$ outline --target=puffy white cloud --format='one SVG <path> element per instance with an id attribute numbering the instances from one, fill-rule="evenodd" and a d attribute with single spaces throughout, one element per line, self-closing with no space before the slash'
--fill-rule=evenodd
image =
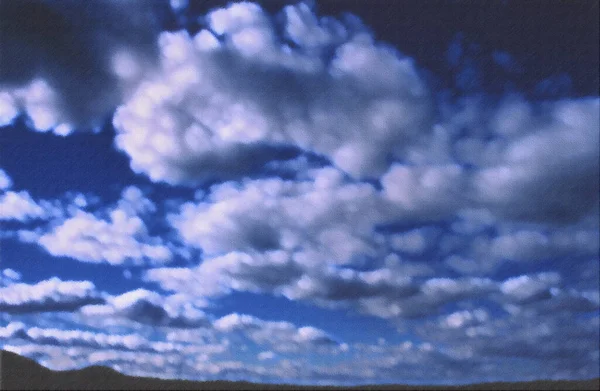
<path id="1" fill-rule="evenodd" d="M 312 181 L 286 181 L 276 178 L 243 182 L 240 186 L 230 182 L 214 186 L 208 198 L 198 203 L 186 203 L 181 206 L 178 214 L 173 214 L 169 217 L 172 224 L 179 232 L 185 243 L 202 249 L 205 256 L 214 256 L 233 251 L 260 252 L 283 250 L 296 253 L 308 262 L 315 263 L 328 262 L 342 264 L 351 262 L 354 255 L 373 255 L 378 251 L 373 241 L 373 229 L 376 222 L 384 216 L 385 207 L 373 186 L 365 183 L 345 183 L 340 172 L 331 167 L 312 171 Z"/>
<path id="2" fill-rule="evenodd" d="M 54 256 L 68 256 L 81 261 L 98 263 L 105 262 L 116 265 L 131 262 L 135 264 L 140 264 L 147 260 L 153 263 L 164 263 L 169 261 L 172 256 L 171 250 L 163 243 L 162 239 L 150 236 L 146 226 L 140 215 L 154 210 L 155 206 L 151 201 L 144 197 L 141 191 L 134 187 L 128 187 L 122 192 L 122 197 L 114 208 L 109 211 L 109 220 L 98 217 L 94 214 L 77 209 L 73 210 L 73 215 L 54 227 L 50 232 L 45 233 L 38 238 L 38 243 Z"/>
<path id="3" fill-rule="evenodd" d="M 102 295 L 96 291 L 94 284 L 89 281 L 63 281 L 55 277 L 50 279 L 33 285 L 22 283 L 15 283 L 4 287 L 0 287 L 0 312 L 14 313 L 16 314 L 21 313 L 55 311 L 73 311 L 87 304 L 97 304 L 105 302 Z"/>
<path id="4" fill-rule="evenodd" d="M 328 156 L 336 165 L 354 176 L 374 176 L 385 172 L 390 157 L 401 155 L 405 145 L 419 138 L 430 127 L 429 98 L 411 60 L 403 57 L 388 46 L 376 43 L 366 30 L 353 28 L 331 18 L 318 19 L 304 4 L 285 7 L 284 35 L 300 46 L 295 48 L 279 42 L 278 30 L 260 7 L 252 3 L 236 3 L 213 11 L 206 16 L 209 29 L 219 37 L 204 29 L 192 38 L 185 32 L 166 32 L 160 35 L 161 71 L 146 78 L 130 99 L 118 109 L 113 122 L 118 132 L 116 144 L 132 158 L 131 166 L 134 171 L 147 174 L 152 180 L 175 184 L 193 182 L 205 176 L 235 177 L 257 168 L 268 160 L 261 152 L 269 144 L 290 144 Z M 332 61 L 326 61 L 323 51 L 335 51 Z"/>
<path id="5" fill-rule="evenodd" d="M 511 278 L 503 282 L 500 287 L 500 291 L 509 298 L 518 303 L 524 303 L 541 300 L 548 299 L 551 297 L 551 288 L 557 286 L 560 281 L 560 275 L 556 273 L 546 272 L 531 276 L 525 275 Z"/>
<path id="6" fill-rule="evenodd" d="M 53 203 L 44 200 L 37 202 L 30 196 L 28 192 L 24 191 L 14 192 L 16 191 L 5 191 L 0 196 L 0 220 L 17 220 L 23 222 L 35 219 L 49 219 L 61 212 Z"/>
<path id="7" fill-rule="evenodd" d="M 144 243 L 144 239 L 139 240 L 135 237 L 147 237 L 146 227 L 141 219 L 135 216 L 127 216 L 121 209 L 112 211 L 110 222 L 99 219 L 90 213 L 80 212 L 66 220 L 52 231 L 39 237 L 39 244 L 54 256 L 68 256 L 86 262 L 107 262 L 113 264 L 121 264 L 128 260 L 139 263 L 146 259 L 155 262 L 161 263 L 169 260 L 171 256 L 170 250 L 165 246 L 161 244 L 156 245 Z"/>
<path id="8" fill-rule="evenodd" d="M 339 345 L 335 340 L 324 331 L 310 326 L 298 327 L 289 322 L 281 321 L 265 321 L 250 315 L 233 313 L 216 320 L 214 324 L 215 329 L 222 332 L 226 332 L 241 331 L 257 344 L 268 344 L 274 351 L 284 352 L 297 351 L 307 348 L 315 349 L 321 347 L 330 347 L 334 348 Z"/>
<path id="9" fill-rule="evenodd" d="M 486 310 L 482 308 L 477 309 L 472 311 L 466 310 L 457 311 L 450 314 L 446 316 L 441 320 L 440 325 L 441 327 L 454 329 L 464 327 L 471 325 L 480 323 L 485 321 L 489 318 L 489 314 Z"/>

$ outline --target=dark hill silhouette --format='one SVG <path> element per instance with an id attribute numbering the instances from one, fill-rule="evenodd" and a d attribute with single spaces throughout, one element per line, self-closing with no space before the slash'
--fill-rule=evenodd
<path id="1" fill-rule="evenodd" d="M 301 386 L 287 385 L 260 384 L 245 382 L 213 381 L 201 382 L 174 380 L 165 380 L 153 378 L 126 376 L 110 368 L 99 366 L 92 366 L 78 370 L 60 371 L 53 371 L 44 367 L 32 360 L 11 352 L 2 350 L 0 354 L 0 390 L 159 390 L 341 390 L 345 389 L 356 390 L 534 390 L 600 390 L 600 378 L 583 381 L 544 381 L 505 383 L 489 383 L 455 386 L 426 386 L 386 385 L 376 385 L 349 387 Z"/>

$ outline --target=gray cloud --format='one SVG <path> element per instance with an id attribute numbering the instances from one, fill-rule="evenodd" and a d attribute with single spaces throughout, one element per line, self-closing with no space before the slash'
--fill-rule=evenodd
<path id="1" fill-rule="evenodd" d="M 24 110 L 31 119 L 36 130 L 45 131 L 52 129 L 58 134 L 66 134 L 80 126 L 89 127 L 98 126 L 137 82 L 136 68 L 148 67 L 157 60 L 156 38 L 162 27 L 161 17 L 170 10 L 168 5 L 160 1 L 106 0 L 82 3 L 74 0 L 58 1 L 36 0 L 25 3 L 18 1 L 1 2 L 0 34 L 3 38 L 3 54 L 0 65 L 0 121 L 6 123 L 19 111 Z"/>
<path id="2" fill-rule="evenodd" d="M 85 317 L 104 317 L 121 318 L 144 324 L 160 327 L 190 328 L 207 327 L 210 323 L 205 313 L 188 302 L 184 297 L 173 295 L 165 298 L 154 292 L 143 289 L 137 289 L 118 296 L 110 297 L 106 299 L 107 304 L 101 305 L 91 305 L 80 308 L 80 313 Z"/>

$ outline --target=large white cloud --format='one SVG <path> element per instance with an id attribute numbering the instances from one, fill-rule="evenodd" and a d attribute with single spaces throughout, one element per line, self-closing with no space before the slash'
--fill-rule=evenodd
<path id="1" fill-rule="evenodd" d="M 235 3 L 225 8 L 212 11 L 206 18 L 210 30 L 201 30 L 194 38 L 183 32 L 161 34 L 159 41 L 161 52 L 161 72 L 144 80 L 131 99 L 119 108 L 113 121 L 118 131 L 116 144 L 132 158 L 131 165 L 134 171 L 147 174 L 152 180 L 176 184 L 194 181 L 208 174 L 224 177 L 236 176 L 254 168 L 264 143 L 291 144 L 326 155 L 339 167 L 355 176 L 378 175 L 385 171 L 390 157 L 401 154 L 405 144 L 419 138 L 430 127 L 429 100 L 411 60 L 402 56 L 389 47 L 375 42 L 366 29 L 357 31 L 331 18 L 319 21 L 305 5 L 285 7 L 284 33 L 297 47 L 283 43 L 269 17 L 258 5 L 251 3 Z M 324 51 L 335 51 L 334 58 L 327 62 Z"/>

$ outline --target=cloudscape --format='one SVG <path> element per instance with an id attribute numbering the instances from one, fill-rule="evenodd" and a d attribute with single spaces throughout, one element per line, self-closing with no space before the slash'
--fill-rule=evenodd
<path id="1" fill-rule="evenodd" d="M 240 380 L 274 383 L 349 385 L 384 383 L 453 385 L 486 381 L 575 380 L 600 376 L 600 224 L 599 220 L 600 120 L 597 1 L 337 1 L 53 0 L 4 1 L 0 10 L 0 346 L 58 371 L 102 364 L 129 375 L 196 380 Z"/>

